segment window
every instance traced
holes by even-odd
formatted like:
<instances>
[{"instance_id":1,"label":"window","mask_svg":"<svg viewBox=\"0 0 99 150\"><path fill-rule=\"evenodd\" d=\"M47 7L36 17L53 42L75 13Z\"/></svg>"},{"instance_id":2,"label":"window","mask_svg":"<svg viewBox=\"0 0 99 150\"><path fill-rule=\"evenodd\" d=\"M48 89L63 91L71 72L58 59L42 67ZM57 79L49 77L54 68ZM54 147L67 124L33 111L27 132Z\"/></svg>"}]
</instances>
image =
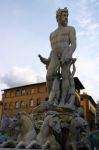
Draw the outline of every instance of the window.
<instances>
[{"instance_id":1,"label":"window","mask_svg":"<svg viewBox=\"0 0 99 150\"><path fill-rule=\"evenodd\" d=\"M25 102L23 100L21 103L21 107L24 108L25 106Z\"/></svg>"},{"instance_id":2,"label":"window","mask_svg":"<svg viewBox=\"0 0 99 150\"><path fill-rule=\"evenodd\" d=\"M13 90L10 94L12 98L13 97L15 96Z\"/></svg>"},{"instance_id":3,"label":"window","mask_svg":"<svg viewBox=\"0 0 99 150\"><path fill-rule=\"evenodd\" d=\"M47 87L46 85L45 90L47 93Z\"/></svg>"},{"instance_id":4,"label":"window","mask_svg":"<svg viewBox=\"0 0 99 150\"><path fill-rule=\"evenodd\" d=\"M10 97L10 92L6 92L6 97Z\"/></svg>"},{"instance_id":5,"label":"window","mask_svg":"<svg viewBox=\"0 0 99 150\"><path fill-rule=\"evenodd\" d=\"M16 96L21 96L21 90L16 90Z\"/></svg>"},{"instance_id":6,"label":"window","mask_svg":"<svg viewBox=\"0 0 99 150\"><path fill-rule=\"evenodd\" d=\"M37 102L37 106L40 105L41 101L38 97Z\"/></svg>"},{"instance_id":7,"label":"window","mask_svg":"<svg viewBox=\"0 0 99 150\"><path fill-rule=\"evenodd\" d=\"M84 100L83 96L82 98L81 96L81 101Z\"/></svg>"},{"instance_id":8,"label":"window","mask_svg":"<svg viewBox=\"0 0 99 150\"><path fill-rule=\"evenodd\" d=\"M31 94L35 93L35 89L33 87L31 90Z\"/></svg>"},{"instance_id":9,"label":"window","mask_svg":"<svg viewBox=\"0 0 99 150\"><path fill-rule=\"evenodd\" d=\"M12 109L13 108L13 104L14 103L10 102L9 107L9 109Z\"/></svg>"},{"instance_id":10,"label":"window","mask_svg":"<svg viewBox=\"0 0 99 150\"><path fill-rule=\"evenodd\" d=\"M28 103L26 103L25 105L26 109L28 107Z\"/></svg>"},{"instance_id":11,"label":"window","mask_svg":"<svg viewBox=\"0 0 99 150\"><path fill-rule=\"evenodd\" d=\"M4 105L4 110L7 110L8 108L8 104L6 102Z\"/></svg>"},{"instance_id":12,"label":"window","mask_svg":"<svg viewBox=\"0 0 99 150\"><path fill-rule=\"evenodd\" d=\"M22 90L22 95L25 95L26 91L25 93L25 90L26 89Z\"/></svg>"},{"instance_id":13,"label":"window","mask_svg":"<svg viewBox=\"0 0 99 150\"><path fill-rule=\"evenodd\" d=\"M48 101L48 97L47 98L46 96L45 101Z\"/></svg>"},{"instance_id":14,"label":"window","mask_svg":"<svg viewBox=\"0 0 99 150\"><path fill-rule=\"evenodd\" d=\"M20 108L20 103L17 101L15 104L15 108Z\"/></svg>"},{"instance_id":15,"label":"window","mask_svg":"<svg viewBox=\"0 0 99 150\"><path fill-rule=\"evenodd\" d=\"M30 91L26 91L26 95L29 95L30 93Z\"/></svg>"},{"instance_id":16,"label":"window","mask_svg":"<svg viewBox=\"0 0 99 150\"><path fill-rule=\"evenodd\" d=\"M32 107L34 105L33 100L30 100L30 106Z\"/></svg>"},{"instance_id":17,"label":"window","mask_svg":"<svg viewBox=\"0 0 99 150\"><path fill-rule=\"evenodd\" d=\"M42 93L42 87L40 85L38 88L38 93Z\"/></svg>"}]
</instances>

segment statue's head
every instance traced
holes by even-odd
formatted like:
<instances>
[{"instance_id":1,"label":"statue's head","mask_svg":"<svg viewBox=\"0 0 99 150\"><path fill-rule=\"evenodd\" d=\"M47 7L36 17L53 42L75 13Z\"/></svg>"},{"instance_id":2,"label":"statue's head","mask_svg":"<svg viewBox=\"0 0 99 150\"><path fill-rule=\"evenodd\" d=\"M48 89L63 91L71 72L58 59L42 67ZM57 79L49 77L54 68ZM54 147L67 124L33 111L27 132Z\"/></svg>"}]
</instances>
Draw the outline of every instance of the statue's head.
<instances>
[{"instance_id":1,"label":"statue's head","mask_svg":"<svg viewBox=\"0 0 99 150\"><path fill-rule=\"evenodd\" d=\"M23 120L24 112L17 112L13 118L13 123L14 127L20 126L24 123Z\"/></svg>"},{"instance_id":2,"label":"statue's head","mask_svg":"<svg viewBox=\"0 0 99 150\"><path fill-rule=\"evenodd\" d=\"M56 17L58 24L63 26L67 26L68 21L68 17L69 13L68 14L68 9L65 7L64 9L60 9L60 7L56 12Z\"/></svg>"},{"instance_id":3,"label":"statue's head","mask_svg":"<svg viewBox=\"0 0 99 150\"><path fill-rule=\"evenodd\" d=\"M18 111L12 119L12 122L13 128L19 127L21 124L21 119L20 121L21 117L19 112Z\"/></svg>"}]
</instances>

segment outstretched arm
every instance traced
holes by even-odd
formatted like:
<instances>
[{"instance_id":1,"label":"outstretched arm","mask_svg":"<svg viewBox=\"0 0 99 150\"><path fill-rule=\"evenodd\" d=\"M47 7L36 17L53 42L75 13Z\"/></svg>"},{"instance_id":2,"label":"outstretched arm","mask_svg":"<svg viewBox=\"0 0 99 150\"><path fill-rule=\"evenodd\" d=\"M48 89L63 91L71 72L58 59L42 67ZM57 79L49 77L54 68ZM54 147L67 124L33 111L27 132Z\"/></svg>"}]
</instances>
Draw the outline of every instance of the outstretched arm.
<instances>
[{"instance_id":1,"label":"outstretched arm","mask_svg":"<svg viewBox=\"0 0 99 150\"><path fill-rule=\"evenodd\" d=\"M40 61L46 65L50 64L49 63L49 59L42 57L39 53L38 57L40 58Z\"/></svg>"},{"instance_id":2,"label":"outstretched arm","mask_svg":"<svg viewBox=\"0 0 99 150\"><path fill-rule=\"evenodd\" d=\"M42 57L39 53L38 57L39 57L41 62L48 66L51 58L52 52L52 50L49 57L50 58L46 58Z\"/></svg>"}]
</instances>

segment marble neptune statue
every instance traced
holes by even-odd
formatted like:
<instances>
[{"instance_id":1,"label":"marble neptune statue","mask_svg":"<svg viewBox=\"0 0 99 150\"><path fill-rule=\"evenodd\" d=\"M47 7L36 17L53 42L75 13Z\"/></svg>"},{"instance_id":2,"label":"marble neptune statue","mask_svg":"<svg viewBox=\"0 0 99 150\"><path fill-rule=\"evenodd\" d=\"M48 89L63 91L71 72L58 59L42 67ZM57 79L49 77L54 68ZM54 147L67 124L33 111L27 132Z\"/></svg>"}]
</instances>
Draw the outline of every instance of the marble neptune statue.
<instances>
[{"instance_id":1,"label":"marble neptune statue","mask_svg":"<svg viewBox=\"0 0 99 150\"><path fill-rule=\"evenodd\" d=\"M67 104L67 103L71 105L74 103L75 97L75 88L73 76L75 71L75 67L74 63L76 59L75 60L72 56L76 48L76 32L74 27L70 26L68 26L68 14L69 16L68 9L66 8L62 9L58 9L56 12L56 18L58 25L58 27L50 34L51 52L49 58L47 59L39 55L41 62L43 62L47 67L47 73L46 77L47 83L47 90L49 98L49 102L50 101L54 102L56 97L56 103L61 106L63 106ZM70 69L73 64L73 70L71 73L71 69Z\"/></svg>"}]
</instances>

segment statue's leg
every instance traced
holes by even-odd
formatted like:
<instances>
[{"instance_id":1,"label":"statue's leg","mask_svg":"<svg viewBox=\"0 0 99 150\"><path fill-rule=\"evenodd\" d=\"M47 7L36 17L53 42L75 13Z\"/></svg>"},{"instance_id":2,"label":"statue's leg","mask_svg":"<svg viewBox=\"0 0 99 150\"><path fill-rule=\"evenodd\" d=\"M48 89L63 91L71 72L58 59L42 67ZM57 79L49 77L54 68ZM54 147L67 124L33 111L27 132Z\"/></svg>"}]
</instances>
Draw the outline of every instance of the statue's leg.
<instances>
[{"instance_id":1,"label":"statue's leg","mask_svg":"<svg viewBox=\"0 0 99 150\"><path fill-rule=\"evenodd\" d=\"M61 96L60 105L63 105L64 107L65 102L68 101L68 95L70 87L70 82L69 78L70 72L70 65L71 65L69 62L62 65L62 73L61 71L62 75L62 81L61 92L62 90ZM67 99L66 100L66 98L67 98Z\"/></svg>"},{"instance_id":2,"label":"statue's leg","mask_svg":"<svg viewBox=\"0 0 99 150\"><path fill-rule=\"evenodd\" d=\"M68 103L70 104L68 105L74 106L75 100L75 85L73 77L71 74L71 72L69 78L70 84L70 88L69 93L70 97Z\"/></svg>"},{"instance_id":3,"label":"statue's leg","mask_svg":"<svg viewBox=\"0 0 99 150\"><path fill-rule=\"evenodd\" d=\"M49 97L49 102L51 102L53 104L58 104L58 102L60 95L60 82L58 78L56 76L53 82L53 83Z\"/></svg>"},{"instance_id":4,"label":"statue's leg","mask_svg":"<svg viewBox=\"0 0 99 150\"><path fill-rule=\"evenodd\" d=\"M47 87L48 97L49 97L52 87L54 79L55 78L58 67L60 66L59 61L56 55L53 53L51 59L50 64L49 64L46 77L47 83L46 82Z\"/></svg>"}]
</instances>

